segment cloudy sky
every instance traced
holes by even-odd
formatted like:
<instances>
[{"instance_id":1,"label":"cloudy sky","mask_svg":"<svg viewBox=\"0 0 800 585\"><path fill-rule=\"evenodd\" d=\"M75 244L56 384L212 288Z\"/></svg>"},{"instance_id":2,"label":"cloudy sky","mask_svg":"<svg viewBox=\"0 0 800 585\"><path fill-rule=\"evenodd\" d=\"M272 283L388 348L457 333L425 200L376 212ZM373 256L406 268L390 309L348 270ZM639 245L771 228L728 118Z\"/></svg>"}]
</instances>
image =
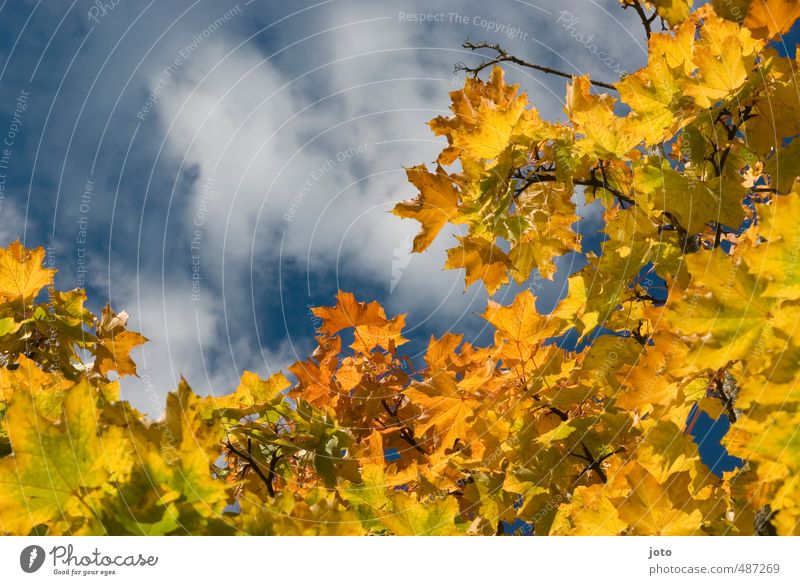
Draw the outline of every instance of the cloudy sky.
<instances>
[{"instance_id":1,"label":"cloudy sky","mask_svg":"<svg viewBox=\"0 0 800 585\"><path fill-rule=\"evenodd\" d=\"M142 378L123 380L124 397L151 414L161 411L164 397L182 374L198 392L229 393L245 368L267 375L306 355L314 342L309 307L332 303L337 289L355 291L360 298L380 300L390 313L408 313L412 355L420 351L430 334L452 330L481 341L486 292L477 285L465 291L459 271L442 271L445 249L453 245L453 232L443 233L426 254L410 256L408 248L419 224L388 214L395 201L415 196L402 168L434 160L443 143L431 134L425 121L448 110L448 92L464 83L453 71L455 63L481 60L460 47L464 40L497 42L524 59L609 81L645 63L644 35L635 13L620 10L617 0L558 2L510 0L368 1L156 0L0 2L0 134L11 140L0 209L0 236L3 246L19 236L29 246L49 246L60 269L56 283L62 288L87 287L95 312L107 301L131 314L131 323L152 340L134 355ZM541 111L549 117L561 117L566 80L509 67L509 79L522 83ZM543 302L557 297L568 273L581 265L573 258L564 258L555 282L542 291ZM585 234L597 229L596 210L587 209L580 228ZM514 289L497 292L497 297L514 295Z\"/></svg>"}]
</instances>

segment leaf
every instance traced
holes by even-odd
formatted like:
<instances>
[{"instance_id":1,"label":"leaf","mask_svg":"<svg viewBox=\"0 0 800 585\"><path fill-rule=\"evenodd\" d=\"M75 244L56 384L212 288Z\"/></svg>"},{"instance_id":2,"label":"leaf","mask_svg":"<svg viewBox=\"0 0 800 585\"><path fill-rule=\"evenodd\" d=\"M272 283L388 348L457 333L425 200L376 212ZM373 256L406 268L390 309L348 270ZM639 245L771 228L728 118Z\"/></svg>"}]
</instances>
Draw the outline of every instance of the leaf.
<instances>
[{"instance_id":1,"label":"leaf","mask_svg":"<svg viewBox=\"0 0 800 585\"><path fill-rule=\"evenodd\" d=\"M364 465L361 472L362 484L352 484L339 489L343 497L349 502L356 506L363 505L367 506L374 512L379 514L390 509L391 505L387 480L382 465L370 463Z\"/></svg>"},{"instance_id":2,"label":"leaf","mask_svg":"<svg viewBox=\"0 0 800 585\"><path fill-rule=\"evenodd\" d=\"M17 323L13 317L8 317L0 319L0 337L7 335L7 334L16 332L18 330L20 325Z\"/></svg>"},{"instance_id":3,"label":"leaf","mask_svg":"<svg viewBox=\"0 0 800 585\"><path fill-rule=\"evenodd\" d=\"M452 179L439 165L435 174L428 171L423 164L406 170L408 179L420 192L419 196L415 199L398 203L393 210L394 214L400 217L416 219L422 224L422 231L414 238L413 252L421 252L427 249L447 222L453 221L460 215L459 204L459 194L453 183Z\"/></svg>"},{"instance_id":4,"label":"leaf","mask_svg":"<svg viewBox=\"0 0 800 585\"><path fill-rule=\"evenodd\" d=\"M770 175L770 185L777 190L778 193L783 194L789 193L792 189L793 185L800 174L800 140L793 140L787 147L777 150L771 158L765 163L764 172Z\"/></svg>"},{"instance_id":5,"label":"leaf","mask_svg":"<svg viewBox=\"0 0 800 585\"><path fill-rule=\"evenodd\" d=\"M469 434L468 420L473 416L473 412L481 404L477 396L460 390L448 372L441 371L436 373L429 379L423 382L415 384L405 391L405 395L416 405L422 409L422 414L415 423L415 429L418 435L424 435L430 428L435 428L440 439L440 444L445 448L451 448L457 439L466 440Z\"/></svg>"},{"instance_id":6,"label":"leaf","mask_svg":"<svg viewBox=\"0 0 800 585\"><path fill-rule=\"evenodd\" d=\"M534 345L540 344L559 330L561 326L561 319L547 315L540 315L535 307L536 300L531 291L526 289L517 295L511 305L506 307L490 300L487 305L483 318L495 327L502 339L522 346L524 351Z\"/></svg>"},{"instance_id":7,"label":"leaf","mask_svg":"<svg viewBox=\"0 0 800 585\"><path fill-rule=\"evenodd\" d=\"M707 368L718 368L726 366L729 361L746 358L760 345L773 343L774 329L794 330L788 309L781 310L780 302L765 295L767 283L750 274L747 267L740 258L731 258L718 250L713 252L699 253L687 256L685 261L690 272L698 284L694 288L669 296L667 319L674 330L684 335L692 344L692 350L687 359L689 364Z\"/></svg>"},{"instance_id":8,"label":"leaf","mask_svg":"<svg viewBox=\"0 0 800 585\"><path fill-rule=\"evenodd\" d=\"M466 237L456 237L461 245L448 250L445 268L450 269L464 268L466 272L465 282L467 287L478 280L482 280L486 289L491 296L502 285L508 282L507 270L508 258L505 253L489 241L481 237L464 236Z\"/></svg>"},{"instance_id":9,"label":"leaf","mask_svg":"<svg viewBox=\"0 0 800 585\"><path fill-rule=\"evenodd\" d=\"M575 206L571 198L571 189L552 185L531 185L515 198L515 213L508 218L507 224L511 245L508 256L512 275L518 283L522 283L529 278L533 270L537 270L542 277L552 280L557 268L554 260L572 251L579 251L581 238L571 227L581 219L575 214Z\"/></svg>"},{"instance_id":10,"label":"leaf","mask_svg":"<svg viewBox=\"0 0 800 585\"><path fill-rule=\"evenodd\" d=\"M395 492L392 497L392 512L381 515L381 522L394 534L400 536L446 536L456 534L457 530L454 521L459 512L457 501L453 498L438 499L431 502L422 503L413 496L400 492Z\"/></svg>"},{"instance_id":11,"label":"leaf","mask_svg":"<svg viewBox=\"0 0 800 585\"><path fill-rule=\"evenodd\" d=\"M641 467L634 466L628 474L626 478L631 489L630 493L619 506L619 517L628 524L635 535L677 536L698 534L703 520L702 511L692 507L689 500L685 485L675 479L669 480L662 486L653 476Z\"/></svg>"},{"instance_id":12,"label":"leaf","mask_svg":"<svg viewBox=\"0 0 800 585\"><path fill-rule=\"evenodd\" d=\"M774 197L770 203L756 206L758 218L758 234L763 242L744 253L750 274L767 283L766 288L762 294L766 297L793 300L800 299L800 271L798 271L798 254L800 254L800 234L797 229L796 213L800 213L800 194L794 193L788 196Z\"/></svg>"},{"instance_id":13,"label":"leaf","mask_svg":"<svg viewBox=\"0 0 800 585\"><path fill-rule=\"evenodd\" d=\"M672 421L656 421L646 425L644 439L637 452L637 462L643 467L661 484L667 483L673 474L692 470L699 457L697 446L687 434Z\"/></svg>"},{"instance_id":14,"label":"leaf","mask_svg":"<svg viewBox=\"0 0 800 585\"><path fill-rule=\"evenodd\" d=\"M568 506L559 507L558 515L549 534L553 535L617 536L627 528L627 523L621 520L615 505L603 492L601 484L591 486L578 486L573 493L571 501Z\"/></svg>"},{"instance_id":15,"label":"leaf","mask_svg":"<svg viewBox=\"0 0 800 585\"><path fill-rule=\"evenodd\" d=\"M146 342L147 338L140 334L126 329L128 317L126 312L114 313L109 304L102 310L102 316L97 326L97 342L93 350L96 358L94 369L104 377L109 371L116 371L120 376L129 375L136 375L136 367L129 354L132 349Z\"/></svg>"},{"instance_id":16,"label":"leaf","mask_svg":"<svg viewBox=\"0 0 800 585\"><path fill-rule=\"evenodd\" d=\"M725 412L725 405L721 400L709 397L704 397L698 402L697 407L699 410L705 413L713 420L718 420Z\"/></svg>"},{"instance_id":17,"label":"leaf","mask_svg":"<svg viewBox=\"0 0 800 585\"><path fill-rule=\"evenodd\" d=\"M383 326L363 325L356 327L354 335L354 342L350 346L358 352L367 353L371 351L376 347L380 347L388 351L392 351L397 347L409 341L402 336L402 330L405 326L405 315L400 315L390 320L387 320Z\"/></svg>"},{"instance_id":18,"label":"leaf","mask_svg":"<svg viewBox=\"0 0 800 585\"><path fill-rule=\"evenodd\" d=\"M745 26L752 31L756 38L772 38L787 33L800 15L800 4L795 0L751 0L746 11Z\"/></svg>"},{"instance_id":19,"label":"leaf","mask_svg":"<svg viewBox=\"0 0 800 585\"><path fill-rule=\"evenodd\" d=\"M359 326L373 326L380 327L386 325L387 321L385 312L378 302L374 301L369 303L357 301L353 293L341 291L337 292L337 304L333 307L318 307L312 308L312 313L324 321L318 329L328 335L333 335L344 329L353 328Z\"/></svg>"},{"instance_id":20,"label":"leaf","mask_svg":"<svg viewBox=\"0 0 800 585\"><path fill-rule=\"evenodd\" d=\"M693 77L685 79L682 84L686 95L691 96L699 107L708 108L737 91L743 86L748 75L755 65L756 53L763 45L760 41L754 40L747 29L722 19L709 9L704 9L699 12L705 20L700 31L701 38L694 46L692 61L697 68L697 72Z\"/></svg>"},{"instance_id":21,"label":"leaf","mask_svg":"<svg viewBox=\"0 0 800 585\"><path fill-rule=\"evenodd\" d=\"M30 301L37 296L41 289L50 284L53 280L56 270L48 268L44 268L43 263L45 256L45 250L41 247L31 250L25 249L18 240L4 248L0 248L0 298L5 302L21 300Z\"/></svg>"},{"instance_id":22,"label":"leaf","mask_svg":"<svg viewBox=\"0 0 800 585\"><path fill-rule=\"evenodd\" d=\"M65 397L61 424L56 424L40 416L29 393L16 393L5 419L15 456L4 458L0 464L0 524L3 530L16 534L27 534L37 525L50 523L55 533L103 533L103 526L96 519L105 499L116 491L115 482L124 480L130 472L134 454L123 433L113 429L102 437L95 406L94 390L84 381L74 386Z\"/></svg>"},{"instance_id":23,"label":"leaf","mask_svg":"<svg viewBox=\"0 0 800 585\"><path fill-rule=\"evenodd\" d=\"M239 419L247 415L257 414L276 398L283 399L283 391L292 385L282 373L278 372L266 380L261 379L256 373L245 371L241 377L239 385L233 393L219 397L211 397L203 402L203 419L209 419L218 414L222 414L230 418Z\"/></svg>"},{"instance_id":24,"label":"leaf","mask_svg":"<svg viewBox=\"0 0 800 585\"><path fill-rule=\"evenodd\" d=\"M22 354L18 359L18 368L11 370L4 368L0 369L0 400L10 403L14 398L15 394L20 393L33 399L38 413L42 416L54 421L58 420L61 415L63 398L67 392L75 383L59 375L50 374L43 371L31 360Z\"/></svg>"},{"instance_id":25,"label":"leaf","mask_svg":"<svg viewBox=\"0 0 800 585\"><path fill-rule=\"evenodd\" d=\"M503 70L496 66L492 71L489 81L485 83L479 79L467 79L465 89L451 92L450 96L452 101L451 109L456 116L449 118L439 116L430 122L430 126L436 135L446 136L449 145L440 155L438 159L440 165L451 165L457 158L494 160L505 150L516 134L530 131L538 127L541 123L536 112L525 109L528 97L524 94L518 95L518 85L506 85Z\"/></svg>"},{"instance_id":26,"label":"leaf","mask_svg":"<svg viewBox=\"0 0 800 585\"><path fill-rule=\"evenodd\" d=\"M637 200L646 198L655 209L663 209L676 217L682 227L692 234L702 232L708 222L720 223L738 229L744 218L742 202L746 190L741 186L741 177L728 175L707 182L688 177L673 170L665 160L659 167L656 160L635 167L635 178L637 193Z\"/></svg>"},{"instance_id":27,"label":"leaf","mask_svg":"<svg viewBox=\"0 0 800 585\"><path fill-rule=\"evenodd\" d=\"M590 93L591 84L587 75L573 78L573 83L567 87L565 110L575 129L584 138L577 143L582 151L600 158L616 158L624 156L642 140L640 136L631 132L624 118L617 116L614 111L615 100L607 94L595 95Z\"/></svg>"},{"instance_id":28,"label":"leaf","mask_svg":"<svg viewBox=\"0 0 800 585\"><path fill-rule=\"evenodd\" d=\"M691 11L693 0L649 0L650 3L654 5L659 16L665 20L672 28L687 19Z\"/></svg>"}]
</instances>

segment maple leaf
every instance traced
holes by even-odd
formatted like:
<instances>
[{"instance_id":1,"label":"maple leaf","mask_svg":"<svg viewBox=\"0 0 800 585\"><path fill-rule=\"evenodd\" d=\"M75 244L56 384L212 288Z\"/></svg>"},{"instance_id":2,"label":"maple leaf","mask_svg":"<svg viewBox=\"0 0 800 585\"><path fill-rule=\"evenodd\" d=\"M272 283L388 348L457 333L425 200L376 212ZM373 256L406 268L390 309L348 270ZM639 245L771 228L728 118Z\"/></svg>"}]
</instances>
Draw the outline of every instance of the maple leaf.
<instances>
[{"instance_id":1,"label":"maple leaf","mask_svg":"<svg viewBox=\"0 0 800 585\"><path fill-rule=\"evenodd\" d=\"M458 502L453 498L438 499L432 502L421 503L415 496L398 491L391 496L392 504L391 512L381 515L381 522L394 534L400 536L446 536L458 533L454 520L459 513Z\"/></svg>"},{"instance_id":2,"label":"maple leaf","mask_svg":"<svg viewBox=\"0 0 800 585\"><path fill-rule=\"evenodd\" d=\"M508 263L508 257L504 252L490 241L481 237L464 236L466 237L457 237L460 245L447 251L447 260L444 268L451 269L463 268L466 272L465 282L467 287L479 279L483 281L488 293L492 294L504 284L508 283L507 267Z\"/></svg>"},{"instance_id":3,"label":"maple leaf","mask_svg":"<svg viewBox=\"0 0 800 585\"><path fill-rule=\"evenodd\" d=\"M51 420L58 420L61 414L63 398L66 392L74 385L73 381L67 379L62 376L50 374L43 371L31 360L23 355L18 358L18 368L11 370L4 368L0 370L0 400L7 403L11 402L15 394L20 392L32 398L39 414Z\"/></svg>"},{"instance_id":4,"label":"maple leaf","mask_svg":"<svg viewBox=\"0 0 800 585\"><path fill-rule=\"evenodd\" d=\"M618 507L620 519L628 523L633 533L637 535L649 535L670 536L699 534L703 516L700 509L692 506L686 483L678 476L672 477L662 484L642 467L634 466L626 476L631 491Z\"/></svg>"},{"instance_id":5,"label":"maple leaf","mask_svg":"<svg viewBox=\"0 0 800 585\"><path fill-rule=\"evenodd\" d=\"M621 520L615 504L604 494L602 486L598 485L591 486L580 486L575 489L569 506L561 506L550 532L551 535L577 535L600 536L613 536L618 535L626 529L627 523Z\"/></svg>"},{"instance_id":6,"label":"maple leaf","mask_svg":"<svg viewBox=\"0 0 800 585\"><path fill-rule=\"evenodd\" d=\"M483 315L484 319L495 327L500 339L517 345L522 351L529 350L533 346L540 344L560 330L562 323L561 318L538 314L535 304L536 300L530 290L524 290L516 296L513 303L508 308L490 300Z\"/></svg>"},{"instance_id":7,"label":"maple leaf","mask_svg":"<svg viewBox=\"0 0 800 585\"><path fill-rule=\"evenodd\" d=\"M794 0L737 0L732 4L739 9L735 14L732 7L726 10L725 3L717 0L713 3L716 9L718 6L723 16L726 12L738 20L744 14L744 24L758 38L772 38L783 34L789 31L800 15L800 5Z\"/></svg>"},{"instance_id":8,"label":"maple leaf","mask_svg":"<svg viewBox=\"0 0 800 585\"><path fill-rule=\"evenodd\" d=\"M800 299L800 273L797 268L800 239L795 219L800 211L800 192L783 197L775 197L769 203L755 206L759 217L758 234L763 240L760 244L745 252L749 273L768 283L763 293L767 297L795 300Z\"/></svg>"},{"instance_id":9,"label":"maple leaf","mask_svg":"<svg viewBox=\"0 0 800 585\"><path fill-rule=\"evenodd\" d=\"M0 524L3 530L16 534L27 534L38 524L50 524L56 533L104 533L103 527L96 519L107 495L115 491L114 482L122 480L130 473L133 461L132 450L120 429L110 429L102 438L95 406L95 393L84 380L74 386L65 396L60 426L44 418L37 412L31 395L23 391L16 393L7 414L6 423L14 455L0 461Z\"/></svg>"},{"instance_id":10,"label":"maple leaf","mask_svg":"<svg viewBox=\"0 0 800 585\"><path fill-rule=\"evenodd\" d=\"M451 109L456 116L450 118L438 117L430 122L430 126L436 135L445 135L450 145L439 156L438 162L443 165L449 165L459 158L493 160L506 149L515 134L528 133L542 125L536 111L526 110L527 98L525 94L518 94L518 85L506 85L503 70L499 67L494 67L489 80L485 83L479 79L467 79L464 89L451 92Z\"/></svg>"},{"instance_id":11,"label":"maple leaf","mask_svg":"<svg viewBox=\"0 0 800 585\"><path fill-rule=\"evenodd\" d=\"M245 371L242 375L238 386L233 393L219 397L211 397L203 402L203 418L207 419L223 413L228 418L240 419L248 415L256 414L277 398L282 400L283 392L292 385L281 372L271 375L267 380L261 379L256 373Z\"/></svg>"},{"instance_id":12,"label":"maple leaf","mask_svg":"<svg viewBox=\"0 0 800 585\"><path fill-rule=\"evenodd\" d=\"M407 169L408 180L420 191L419 196L413 200L398 203L393 210L394 214L400 217L416 219L422 224L422 231L414 238L413 252L421 252L427 249L447 222L455 220L459 215L459 194L453 183L452 178L439 166L435 174L428 171L423 165Z\"/></svg>"},{"instance_id":13,"label":"maple leaf","mask_svg":"<svg viewBox=\"0 0 800 585\"><path fill-rule=\"evenodd\" d=\"M718 101L734 93L744 85L749 73L755 65L756 54L763 46L763 42L753 38L748 29L724 20L716 15L709 5L697 11L697 16L705 19L700 30L700 41L694 44L692 61L698 70L693 77L684 79L682 83L684 91L693 98L698 106L704 108L710 107Z\"/></svg>"},{"instance_id":14,"label":"maple leaf","mask_svg":"<svg viewBox=\"0 0 800 585\"><path fill-rule=\"evenodd\" d=\"M797 311L780 300L766 295L767 282L751 274L743 258L728 256L719 251L694 254L686 258L687 268L699 284L686 291L674 291L668 301L666 318L673 328L691 340L692 349L687 359L689 363L712 369L724 367L729 361L747 358L756 347L770 347L779 342L775 337L776 333L792 334Z\"/></svg>"},{"instance_id":15,"label":"maple leaf","mask_svg":"<svg viewBox=\"0 0 800 585\"><path fill-rule=\"evenodd\" d=\"M361 326L384 326L387 322L386 315L383 309L377 301L368 303L357 301L354 294L350 292L338 291L337 296L337 304L333 307L318 307L312 308L312 313L324 321L318 329L328 335L334 335L341 330Z\"/></svg>"},{"instance_id":16,"label":"maple leaf","mask_svg":"<svg viewBox=\"0 0 800 585\"><path fill-rule=\"evenodd\" d=\"M590 153L600 158L617 158L625 155L641 141L641 137L631 132L624 118L617 116L614 111L615 100L607 94L595 95L590 93L591 82L587 76L574 77L573 83L568 86L565 110L577 132L583 135L583 139L577 143L583 152Z\"/></svg>"},{"instance_id":17,"label":"maple leaf","mask_svg":"<svg viewBox=\"0 0 800 585\"><path fill-rule=\"evenodd\" d=\"M52 282L56 271L50 268L44 268L45 249L41 247L31 250L24 248L18 239L6 248L0 248L0 298L5 302L20 300L25 301L30 301L46 286Z\"/></svg>"},{"instance_id":18,"label":"maple leaf","mask_svg":"<svg viewBox=\"0 0 800 585\"><path fill-rule=\"evenodd\" d=\"M674 26L686 20L690 14L693 2L692 0L648 0L648 3L654 6L659 16L665 20L670 26Z\"/></svg>"},{"instance_id":19,"label":"maple leaf","mask_svg":"<svg viewBox=\"0 0 800 585\"><path fill-rule=\"evenodd\" d=\"M421 408L423 414L415 423L415 429L418 435L424 435L430 428L435 428L438 434L440 444L445 448L451 448L457 439L466 441L470 433L468 421L480 405L479 397L475 394L469 393L460 389L450 374L445 371L441 371L432 375L430 379L414 385L403 393L414 403Z\"/></svg>"},{"instance_id":20,"label":"maple leaf","mask_svg":"<svg viewBox=\"0 0 800 585\"><path fill-rule=\"evenodd\" d=\"M105 376L109 371L116 371L120 376L129 375L136 375L136 369L135 364L129 355L131 350L147 341L147 338L140 334L126 329L128 317L126 312L114 313L109 304L103 310L96 331L97 341L93 351L96 357L94 368L101 376Z\"/></svg>"},{"instance_id":21,"label":"maple leaf","mask_svg":"<svg viewBox=\"0 0 800 585\"><path fill-rule=\"evenodd\" d=\"M741 185L741 178L737 173L727 174L707 182L688 177L673 170L666 161L659 165L654 161L635 166L635 182L637 193L637 200L647 198L650 205L655 209L662 209L674 215L679 221L682 227L692 234L701 232L708 222L720 223L735 228L740 226L744 218L742 203L746 190Z\"/></svg>"}]
</instances>

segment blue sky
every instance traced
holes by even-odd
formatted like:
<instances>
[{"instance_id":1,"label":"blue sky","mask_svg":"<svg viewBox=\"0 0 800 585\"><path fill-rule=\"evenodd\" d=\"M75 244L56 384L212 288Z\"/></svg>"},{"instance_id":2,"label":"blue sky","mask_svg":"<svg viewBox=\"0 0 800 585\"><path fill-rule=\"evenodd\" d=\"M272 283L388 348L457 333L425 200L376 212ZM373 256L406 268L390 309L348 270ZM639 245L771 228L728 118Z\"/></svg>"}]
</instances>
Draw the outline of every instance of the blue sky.
<instances>
[{"instance_id":1,"label":"blue sky","mask_svg":"<svg viewBox=\"0 0 800 585\"><path fill-rule=\"evenodd\" d=\"M337 289L354 290L363 298L380 300L390 313L408 313L412 356L421 351L430 335L452 329L477 342L487 338L480 318L487 296L477 285L464 292L462 273L440 270L453 233L443 234L424 256L407 253L418 224L388 214L395 201L413 196L402 167L433 161L443 144L430 134L425 121L447 110L448 92L463 82L452 74L455 62L476 60L459 47L465 38L498 42L528 60L608 80L645 63L644 37L635 14L618 9L616 0L553 3L517 1L362 2L190 1L151 2L122 0L103 2L2 2L0 15L0 133L17 126L0 211L0 237L4 244L20 236L27 245L48 245L59 269L59 287L86 286L95 311L109 300L152 340L135 355L142 378L123 380L123 396L142 409L156 414L181 374L201 393L232 391L243 368L269 374L308 354L313 342L309 306L331 304ZM522 82L544 115L561 117L565 80L511 68L509 78ZM541 290L543 307L559 295L566 275L580 265L566 258L555 282ZM589 233L597 228L596 210L588 210L580 230ZM438 21L419 23L413 14L439 13ZM497 299L512 298L513 289L498 292Z\"/></svg>"}]
</instances>

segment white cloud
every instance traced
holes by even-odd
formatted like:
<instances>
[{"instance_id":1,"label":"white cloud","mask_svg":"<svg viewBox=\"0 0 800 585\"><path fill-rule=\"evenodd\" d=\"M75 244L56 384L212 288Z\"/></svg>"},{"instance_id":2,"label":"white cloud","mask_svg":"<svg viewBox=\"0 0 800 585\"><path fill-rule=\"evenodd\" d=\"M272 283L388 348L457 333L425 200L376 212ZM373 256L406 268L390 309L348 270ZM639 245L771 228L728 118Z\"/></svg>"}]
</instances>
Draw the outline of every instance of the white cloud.
<instances>
[{"instance_id":1,"label":"white cloud","mask_svg":"<svg viewBox=\"0 0 800 585\"><path fill-rule=\"evenodd\" d=\"M166 155L176 173L198 173L190 194L176 210L187 238L174 244L187 250L192 234L199 229L202 241L196 252L201 257L205 296L200 306L187 302L186 278L173 277L160 284L150 277L136 300L144 331L153 339L144 356L151 379L174 382L179 371L213 389L225 384L229 391L243 367L258 367L262 359L238 357L256 353L251 335L230 336L230 326L235 319L252 319L250 277L257 264L275 273L278 260L300 273L326 271L370 280L393 312L408 312L413 325L475 329L475 312L483 310L486 294L475 285L464 293L462 273L442 270L445 249L453 245L452 232L443 233L427 253L399 259L397 250L417 231L418 224L388 214L395 201L415 196L401 167L434 160L441 147L424 122L447 109L453 62L471 59L458 48L465 37L500 42L530 60L589 71L593 76L613 79L613 74L574 32L606 31L596 44L609 55L634 69L642 36L631 36L613 20L621 15L629 25L639 26L611 0L601 4L575 0L558 6L582 16L571 30L556 22L559 15L529 8L523 3L442 2L403 8L406 12L456 11L468 21L430 26L398 22L398 9L391 3L337 2L309 11L243 46L236 27L213 35L172 76L153 113L166 140ZM509 78L523 81L545 116L559 116L565 81L511 69ZM529 39L512 41L490 33L474 16L491 16L498 23L517 23L529 31ZM283 339L266 360L283 366L294 359L292 343L305 344L303 339ZM199 349L233 338L231 349L204 366ZM264 17L264 9L253 3L240 18ZM154 67L145 77L148 84L155 83L160 70Z\"/></svg>"}]
</instances>

